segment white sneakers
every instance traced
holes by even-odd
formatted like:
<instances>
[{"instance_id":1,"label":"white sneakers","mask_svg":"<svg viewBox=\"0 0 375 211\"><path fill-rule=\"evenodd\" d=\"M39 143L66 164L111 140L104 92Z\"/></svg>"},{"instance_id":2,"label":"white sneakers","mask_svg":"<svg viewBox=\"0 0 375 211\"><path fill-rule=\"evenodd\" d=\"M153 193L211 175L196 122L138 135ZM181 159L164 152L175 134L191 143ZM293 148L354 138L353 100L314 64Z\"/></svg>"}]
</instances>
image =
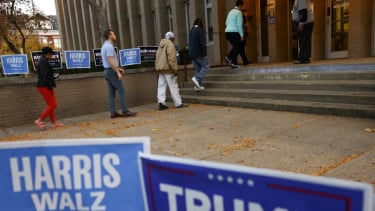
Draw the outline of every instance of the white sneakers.
<instances>
[{"instance_id":1,"label":"white sneakers","mask_svg":"<svg viewBox=\"0 0 375 211\"><path fill-rule=\"evenodd\" d=\"M198 81L194 76L192 79L191 79L195 86L194 89L196 91L204 90L206 88L202 86L201 87Z\"/></svg>"}]
</instances>

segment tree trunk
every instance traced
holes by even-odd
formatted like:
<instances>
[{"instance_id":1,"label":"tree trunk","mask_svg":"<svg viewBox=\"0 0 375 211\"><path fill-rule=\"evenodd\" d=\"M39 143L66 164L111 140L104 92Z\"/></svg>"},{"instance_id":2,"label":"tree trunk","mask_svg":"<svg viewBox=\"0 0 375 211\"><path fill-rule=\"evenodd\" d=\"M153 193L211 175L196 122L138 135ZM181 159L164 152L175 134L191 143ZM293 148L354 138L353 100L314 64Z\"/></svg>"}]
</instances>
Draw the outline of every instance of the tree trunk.
<instances>
[{"instance_id":1,"label":"tree trunk","mask_svg":"<svg viewBox=\"0 0 375 211\"><path fill-rule=\"evenodd\" d=\"M107 5L105 0L85 0L90 6L92 10L95 15L98 25L100 33L100 37L99 35L100 39L106 30L107 31L109 28L108 20L106 14Z\"/></svg>"}]
</instances>

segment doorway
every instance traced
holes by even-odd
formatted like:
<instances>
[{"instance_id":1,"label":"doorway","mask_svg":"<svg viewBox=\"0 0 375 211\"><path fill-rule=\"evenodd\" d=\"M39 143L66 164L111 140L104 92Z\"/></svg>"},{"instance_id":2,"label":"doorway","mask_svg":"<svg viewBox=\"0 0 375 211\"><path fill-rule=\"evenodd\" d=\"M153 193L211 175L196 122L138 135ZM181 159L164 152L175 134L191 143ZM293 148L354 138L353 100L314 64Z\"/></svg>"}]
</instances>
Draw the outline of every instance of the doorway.
<instances>
[{"instance_id":1,"label":"doorway","mask_svg":"<svg viewBox=\"0 0 375 211\"><path fill-rule=\"evenodd\" d=\"M260 16L258 24L260 30L257 30L258 36L260 40L260 42L258 42L258 53L259 51L258 58L258 62L269 62L269 55L268 36L268 13L267 0L266 0L259 1L259 12Z\"/></svg>"},{"instance_id":2,"label":"doorway","mask_svg":"<svg viewBox=\"0 0 375 211\"><path fill-rule=\"evenodd\" d=\"M348 57L348 43L349 21L349 0L327 0L327 38L326 49L328 58L343 58Z\"/></svg>"}]
</instances>

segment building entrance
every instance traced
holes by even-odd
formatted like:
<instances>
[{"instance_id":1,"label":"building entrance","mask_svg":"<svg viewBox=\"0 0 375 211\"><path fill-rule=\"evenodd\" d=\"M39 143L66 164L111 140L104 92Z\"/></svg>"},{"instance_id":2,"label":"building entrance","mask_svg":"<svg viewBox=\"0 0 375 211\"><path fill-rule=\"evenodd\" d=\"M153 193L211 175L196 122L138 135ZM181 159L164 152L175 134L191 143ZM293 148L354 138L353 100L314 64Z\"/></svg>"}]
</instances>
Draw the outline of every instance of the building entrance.
<instances>
[{"instance_id":1,"label":"building entrance","mask_svg":"<svg viewBox=\"0 0 375 211\"><path fill-rule=\"evenodd\" d=\"M269 60L269 50L268 29L268 20L269 22L268 12L267 1L257 1L259 14L259 20L258 25L260 29L260 30L257 31L259 40L257 48L258 48L258 62L268 62Z\"/></svg>"},{"instance_id":2,"label":"building entrance","mask_svg":"<svg viewBox=\"0 0 375 211\"><path fill-rule=\"evenodd\" d=\"M343 58L348 57L348 42L349 20L349 0L327 0L327 40L326 48L327 50L327 58Z\"/></svg>"}]
</instances>

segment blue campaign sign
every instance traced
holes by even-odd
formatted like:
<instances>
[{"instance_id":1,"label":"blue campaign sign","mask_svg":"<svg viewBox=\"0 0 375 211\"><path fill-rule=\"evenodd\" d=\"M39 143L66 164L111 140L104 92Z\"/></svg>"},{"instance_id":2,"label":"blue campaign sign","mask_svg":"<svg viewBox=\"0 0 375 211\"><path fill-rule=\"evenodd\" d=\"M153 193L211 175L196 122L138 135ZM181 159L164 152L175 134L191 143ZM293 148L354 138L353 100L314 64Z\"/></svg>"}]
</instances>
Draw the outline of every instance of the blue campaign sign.
<instances>
[{"instance_id":1,"label":"blue campaign sign","mask_svg":"<svg viewBox=\"0 0 375 211\"><path fill-rule=\"evenodd\" d=\"M59 51L53 51L53 54L51 60L49 60L50 65L52 69L62 69L61 52ZM41 56L42 56L42 52L40 51L34 51L30 52L32 60L34 70L36 70L36 67Z\"/></svg>"},{"instance_id":2,"label":"blue campaign sign","mask_svg":"<svg viewBox=\"0 0 375 211\"><path fill-rule=\"evenodd\" d=\"M149 137L135 137L133 138L116 138L61 140L10 142L0 143L0 198L1 210L18 211L79 211L93 211L114 210L119 211L144 210L141 185L139 175L137 158L139 152L150 153Z\"/></svg>"},{"instance_id":3,"label":"blue campaign sign","mask_svg":"<svg viewBox=\"0 0 375 211\"><path fill-rule=\"evenodd\" d=\"M126 66L130 65L141 64L141 59L140 48L133 48L131 49L124 49L119 51L120 55L120 60L121 66Z\"/></svg>"},{"instance_id":4,"label":"blue campaign sign","mask_svg":"<svg viewBox=\"0 0 375 211\"><path fill-rule=\"evenodd\" d=\"M75 69L86 68L90 68L90 52L88 51L65 51L65 55L66 65L67 69Z\"/></svg>"},{"instance_id":5,"label":"blue campaign sign","mask_svg":"<svg viewBox=\"0 0 375 211\"><path fill-rule=\"evenodd\" d=\"M372 210L372 186L368 184L321 177L316 177L270 170L231 165L204 161L200 161L171 157L141 154L139 159L146 204L146 210L153 211L187 211L191 210L198 211L316 211L367 211Z\"/></svg>"},{"instance_id":6,"label":"blue campaign sign","mask_svg":"<svg viewBox=\"0 0 375 211\"><path fill-rule=\"evenodd\" d=\"M3 73L6 75L19 74L28 74L29 72L28 64L27 55L23 54L16 54L14 55L5 55L1 56L1 61L3 69Z\"/></svg>"}]
</instances>

